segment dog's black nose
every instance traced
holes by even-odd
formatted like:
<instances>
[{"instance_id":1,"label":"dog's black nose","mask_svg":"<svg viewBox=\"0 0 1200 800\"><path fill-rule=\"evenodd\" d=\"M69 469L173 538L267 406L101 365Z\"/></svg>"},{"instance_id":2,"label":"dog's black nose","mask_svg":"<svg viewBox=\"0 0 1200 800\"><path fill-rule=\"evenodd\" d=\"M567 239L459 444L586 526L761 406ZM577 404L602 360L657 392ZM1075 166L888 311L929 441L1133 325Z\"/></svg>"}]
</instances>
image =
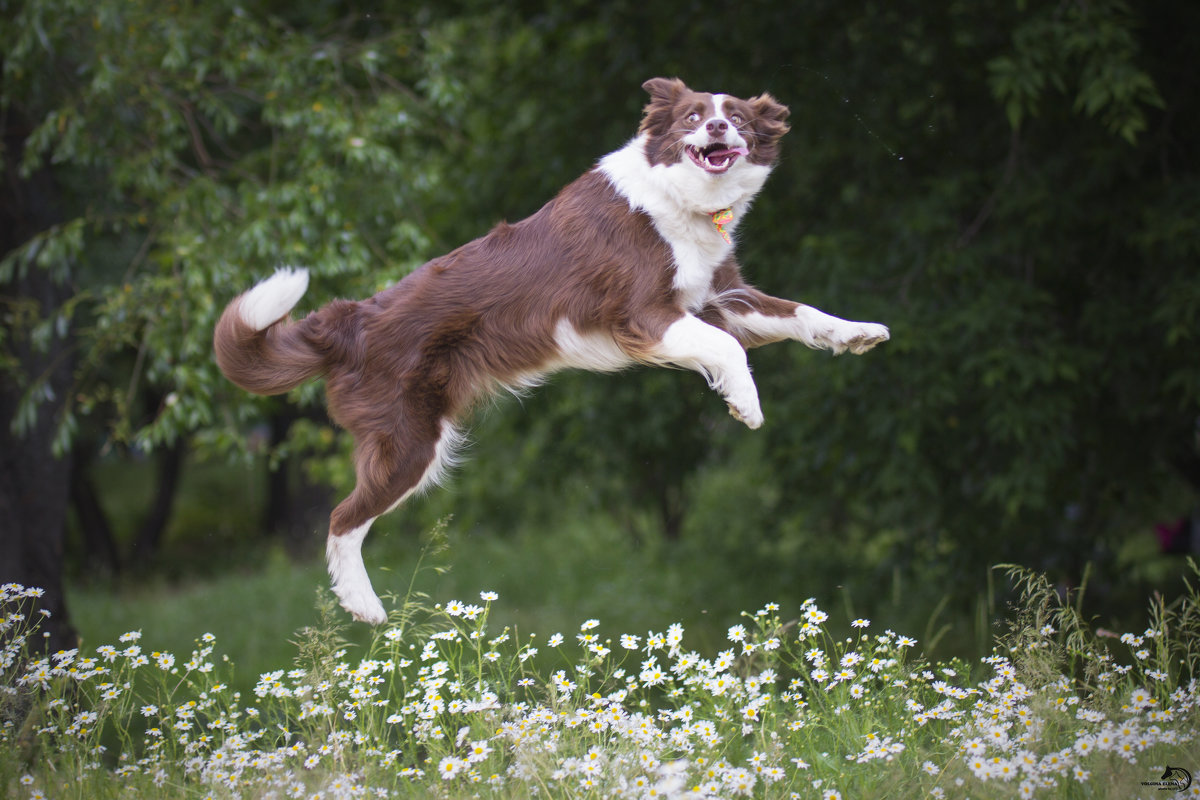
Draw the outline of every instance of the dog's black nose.
<instances>
[{"instance_id":1,"label":"dog's black nose","mask_svg":"<svg viewBox=\"0 0 1200 800\"><path fill-rule=\"evenodd\" d=\"M712 136L724 135L728 128L728 124L727 121L720 119L713 119L707 122L706 127L707 132Z\"/></svg>"}]
</instances>

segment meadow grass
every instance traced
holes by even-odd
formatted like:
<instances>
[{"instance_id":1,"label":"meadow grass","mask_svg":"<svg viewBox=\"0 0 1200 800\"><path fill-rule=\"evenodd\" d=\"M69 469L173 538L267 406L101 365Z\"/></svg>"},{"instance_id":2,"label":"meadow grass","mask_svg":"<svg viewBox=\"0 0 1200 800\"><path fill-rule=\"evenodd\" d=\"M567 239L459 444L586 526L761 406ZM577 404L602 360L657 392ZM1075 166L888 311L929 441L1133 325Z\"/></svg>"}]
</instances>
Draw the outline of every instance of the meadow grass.
<instances>
[{"instance_id":1,"label":"meadow grass","mask_svg":"<svg viewBox=\"0 0 1200 800\"><path fill-rule=\"evenodd\" d=\"M623 529L598 515L553 529L523 528L501 535L486 534L448 517L418 535L394 520L381 520L363 550L375 587L388 607L415 580L415 589L437 597L470 596L486 585L506 598L492 613L493 624L525 631L567 630L581 619L596 617L621 630L644 631L661 626L663 618L685 625L695 649L716 649L724 639L729 618L769 600L796 608L810 594L824 596L843 621L869 615L882 627L909 630L921 638L927 657L977 656L989 653L997 614L992 592L982 592L969 604L948 601L934 581L919 586L897 574L868 583L849 584L837 570L814 568L802 573L765 558L742 568L697 536L671 543L656 537L638 544ZM288 633L316 622L313 589L329 584L319 552L300 560L286 554L280 544L257 545L223 557L225 571L201 565L194 576L175 580L166 569L116 580L78 575L67 584L68 608L85 647L109 642L136 628L166 651L189 650L196 631L211 631L237 659L238 671L230 683L235 689L250 690L257 675L292 657ZM355 625L345 633L354 645L366 645L368 628Z\"/></svg>"},{"instance_id":2,"label":"meadow grass","mask_svg":"<svg viewBox=\"0 0 1200 800\"><path fill-rule=\"evenodd\" d=\"M420 588L421 570L414 567L386 623L350 644L343 616L328 596L318 603L312 623L290 637L289 656L256 676L250 689L234 689L235 662L217 635L198 629L188 647L168 652L144 629L130 629L103 645L31 657L39 620L24 613L34 589L4 585L0 674L0 794L12 798L201 797L228 798L475 797L783 797L1161 797L1159 785L1170 767L1198 771L1200 598L1189 584L1179 602L1152 601L1144 632L1119 634L1091 628L1043 575L1013 567L1008 574L1023 590L1010 626L982 660L930 661L917 640L867 619L834 619L814 597L786 607L774 602L725 620L722 641L712 647L694 643L685 626L666 618L646 631L616 628L601 617L575 620L560 629L525 632L498 623L506 599L487 585L469 595L431 597Z\"/></svg>"}]
</instances>

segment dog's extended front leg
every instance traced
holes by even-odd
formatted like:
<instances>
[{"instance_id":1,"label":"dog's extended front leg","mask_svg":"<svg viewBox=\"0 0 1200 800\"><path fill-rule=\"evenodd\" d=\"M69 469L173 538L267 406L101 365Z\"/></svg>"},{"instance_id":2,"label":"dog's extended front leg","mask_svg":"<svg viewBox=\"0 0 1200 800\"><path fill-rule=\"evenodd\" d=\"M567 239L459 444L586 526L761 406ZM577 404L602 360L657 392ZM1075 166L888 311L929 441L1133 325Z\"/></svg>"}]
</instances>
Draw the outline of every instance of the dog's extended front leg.
<instances>
[{"instance_id":1,"label":"dog's extended front leg","mask_svg":"<svg viewBox=\"0 0 1200 800\"><path fill-rule=\"evenodd\" d=\"M795 340L815 349L828 349L837 354L848 351L855 354L860 354L891 338L887 326L876 323L844 320L803 304L795 304L791 313L775 315L754 311L743 313L725 311L723 320L731 333L748 347L776 341Z\"/></svg>"},{"instance_id":2,"label":"dog's extended front leg","mask_svg":"<svg viewBox=\"0 0 1200 800\"><path fill-rule=\"evenodd\" d=\"M725 399L732 415L752 429L758 429L764 421L756 388L748 366L745 350L732 335L689 314L670 324L650 353L653 360L676 365L702 373L712 388Z\"/></svg>"},{"instance_id":3,"label":"dog's extended front leg","mask_svg":"<svg viewBox=\"0 0 1200 800\"><path fill-rule=\"evenodd\" d=\"M715 274L712 299L700 316L705 320L733 335L743 347L748 348L785 340L799 341L812 348L832 350L835 354L847 351L860 354L889 339L888 327L877 323L846 321L809 306L771 296L744 282L735 261L730 260Z\"/></svg>"}]
</instances>

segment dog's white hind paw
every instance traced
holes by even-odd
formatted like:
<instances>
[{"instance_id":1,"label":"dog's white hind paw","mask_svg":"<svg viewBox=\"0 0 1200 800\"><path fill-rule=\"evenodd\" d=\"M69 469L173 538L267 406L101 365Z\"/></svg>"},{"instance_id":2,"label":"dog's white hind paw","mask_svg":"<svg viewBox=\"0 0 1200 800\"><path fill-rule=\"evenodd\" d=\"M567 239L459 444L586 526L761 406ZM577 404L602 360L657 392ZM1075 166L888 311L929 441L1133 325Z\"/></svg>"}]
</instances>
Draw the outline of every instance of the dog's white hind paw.
<instances>
[{"instance_id":1,"label":"dog's white hind paw","mask_svg":"<svg viewBox=\"0 0 1200 800\"><path fill-rule=\"evenodd\" d=\"M343 609L350 613L355 620L375 625L381 624L387 620L387 614L380 600L372 591L350 591L344 596L339 596L340 603Z\"/></svg>"},{"instance_id":2,"label":"dog's white hind paw","mask_svg":"<svg viewBox=\"0 0 1200 800\"><path fill-rule=\"evenodd\" d=\"M326 550L329 572L333 590L343 608L351 614L355 620L375 624L386 621L387 615L371 584L361 557L361 545L373 519L346 534L328 536Z\"/></svg>"}]
</instances>

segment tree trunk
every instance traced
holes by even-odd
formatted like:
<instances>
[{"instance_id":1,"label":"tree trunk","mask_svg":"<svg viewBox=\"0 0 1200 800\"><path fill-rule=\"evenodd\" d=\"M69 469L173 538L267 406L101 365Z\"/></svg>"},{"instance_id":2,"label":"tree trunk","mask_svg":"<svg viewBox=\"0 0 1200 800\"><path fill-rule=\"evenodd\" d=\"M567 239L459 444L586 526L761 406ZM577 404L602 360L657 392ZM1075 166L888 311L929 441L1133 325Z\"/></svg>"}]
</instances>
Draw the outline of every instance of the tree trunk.
<instances>
[{"instance_id":1,"label":"tree trunk","mask_svg":"<svg viewBox=\"0 0 1200 800\"><path fill-rule=\"evenodd\" d=\"M71 292L53 281L47 272L32 264L26 269L18 268L11 280L0 285L0 315L7 333L0 345L9 365L0 374L0 582L12 582L45 590L37 606L51 614L42 627L49 636L33 640L51 652L76 646L77 637L69 622L62 581L63 554L72 460L70 453L56 458L51 448L73 381L74 363L68 333L64 338L54 335L44 348L34 347L27 327L14 324L13 312L24 304L35 303L40 317L54 314ZM19 181L15 161L20 157L22 137L10 132L4 144L6 181L0 194L0 254L7 253L58 220L57 194L51 177L44 171ZM16 414L29 383L44 377L44 397L28 430L19 433L13 429Z\"/></svg>"},{"instance_id":2,"label":"tree trunk","mask_svg":"<svg viewBox=\"0 0 1200 800\"><path fill-rule=\"evenodd\" d=\"M13 432L13 421L24 391L10 374L0 384L0 486L0 582L41 588L45 592L37 606L51 614L43 629L51 635L45 643L50 652L75 647L76 636L69 623L62 583L63 549L72 457L68 454L56 459L52 452L52 444L64 398L70 390L72 375L64 341L56 340L45 353L34 352L26 343L16 343L12 349L24 376L48 375L47 386L54 397L42 402L33 425L23 433ZM33 272L26 278L0 288L0 304L11 298L37 297L44 307L55 305L56 292L45 273Z\"/></svg>"},{"instance_id":3,"label":"tree trunk","mask_svg":"<svg viewBox=\"0 0 1200 800\"><path fill-rule=\"evenodd\" d=\"M268 473L268 494L263 521L263 529L267 535L281 537L288 554L298 558L308 556L324 534L332 507L330 491L327 486L314 484L307 480L299 456L294 455L285 459ZM270 447L271 452L286 439L292 423L301 417L290 409L273 414L270 419L271 434Z\"/></svg>"},{"instance_id":4,"label":"tree trunk","mask_svg":"<svg viewBox=\"0 0 1200 800\"><path fill-rule=\"evenodd\" d=\"M686 505L683 500L684 490L681 482L665 484L661 489L659 496L659 513L665 538L671 542L678 542L681 538L682 529L685 517Z\"/></svg>"},{"instance_id":5,"label":"tree trunk","mask_svg":"<svg viewBox=\"0 0 1200 800\"><path fill-rule=\"evenodd\" d=\"M180 439L168 447L156 452L157 480L153 504L134 541L130 559L135 564L144 564L157 554L161 546L164 532L169 521L181 476L185 452L184 442Z\"/></svg>"},{"instance_id":6,"label":"tree trunk","mask_svg":"<svg viewBox=\"0 0 1200 800\"><path fill-rule=\"evenodd\" d=\"M46 644L50 652L75 647L77 637L69 622L62 582L63 549L71 463L71 454L55 459L50 450L55 427L55 412L61 408L60 403L42 405L36 425L24 435L14 435L8 423L0 427L0 583L12 582L45 590L37 605L52 614L43 627L50 635ZM12 382L8 380L0 391L0 418L7 422L13 419L14 403L20 396Z\"/></svg>"},{"instance_id":7,"label":"tree trunk","mask_svg":"<svg viewBox=\"0 0 1200 800\"><path fill-rule=\"evenodd\" d=\"M110 574L119 574L121 566L119 551L108 518L98 497L89 470L90 464L77 446L74 456L70 491L72 504L85 549L85 561L90 567L95 564L105 566Z\"/></svg>"}]
</instances>

